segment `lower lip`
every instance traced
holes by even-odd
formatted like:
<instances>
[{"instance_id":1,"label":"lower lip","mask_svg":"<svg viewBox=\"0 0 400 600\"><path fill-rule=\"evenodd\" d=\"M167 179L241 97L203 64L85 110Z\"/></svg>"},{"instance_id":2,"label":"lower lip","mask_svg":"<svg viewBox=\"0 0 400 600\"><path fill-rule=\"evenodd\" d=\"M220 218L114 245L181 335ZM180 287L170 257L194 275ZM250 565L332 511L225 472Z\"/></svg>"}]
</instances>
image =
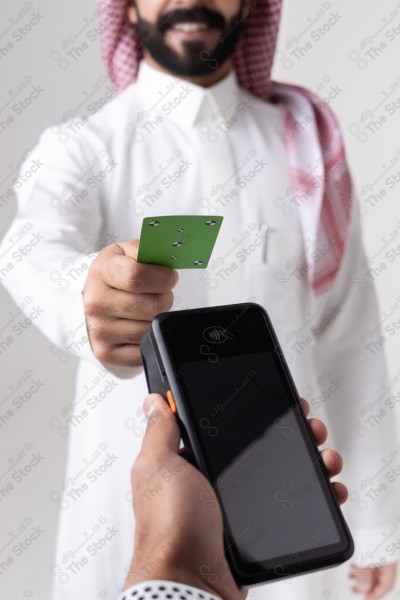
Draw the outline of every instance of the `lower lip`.
<instances>
[{"instance_id":1,"label":"lower lip","mask_svg":"<svg viewBox=\"0 0 400 600\"><path fill-rule=\"evenodd\" d=\"M182 30L170 29L169 32L175 37L177 37L182 40L199 40L203 39L216 31L216 28L209 28L207 29L199 30L187 32Z\"/></svg>"}]
</instances>

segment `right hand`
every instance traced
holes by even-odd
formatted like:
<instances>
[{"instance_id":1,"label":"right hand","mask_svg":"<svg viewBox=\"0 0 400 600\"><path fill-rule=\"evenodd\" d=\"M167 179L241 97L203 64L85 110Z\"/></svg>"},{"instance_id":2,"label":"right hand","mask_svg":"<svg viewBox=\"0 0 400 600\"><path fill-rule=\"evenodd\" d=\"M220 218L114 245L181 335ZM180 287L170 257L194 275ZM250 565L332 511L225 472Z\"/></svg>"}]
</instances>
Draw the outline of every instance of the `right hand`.
<instances>
[{"instance_id":1,"label":"right hand","mask_svg":"<svg viewBox=\"0 0 400 600\"><path fill-rule=\"evenodd\" d=\"M83 292L83 297L87 328L92 349L97 359L103 362L121 366L140 366L142 362L139 344L142 338L149 328L154 317L158 314L169 310L173 303L172 289L178 282L178 271L163 266L140 263L136 261L138 249L138 240L123 242L115 243L104 248L90 266Z\"/></svg>"},{"instance_id":2,"label":"right hand","mask_svg":"<svg viewBox=\"0 0 400 600\"><path fill-rule=\"evenodd\" d=\"M245 600L248 590L238 588L231 573L226 557L223 541L223 523L221 510L213 487L200 471L184 459L180 450L180 432L176 418L163 397L158 394L150 394L145 398L144 409L148 421L140 452L136 459L131 472L133 507L136 518L134 552L124 589L140 581L151 580L169 580L188 584L230 600ZM341 456L332 449L325 449L320 453L330 479L341 472L343 463ZM328 433L323 422L315 418L307 419L316 445L325 443ZM340 482L334 482L332 486L338 502L344 504L348 495L347 488ZM307 416L310 411L309 403L302 399L303 410Z\"/></svg>"}]
</instances>

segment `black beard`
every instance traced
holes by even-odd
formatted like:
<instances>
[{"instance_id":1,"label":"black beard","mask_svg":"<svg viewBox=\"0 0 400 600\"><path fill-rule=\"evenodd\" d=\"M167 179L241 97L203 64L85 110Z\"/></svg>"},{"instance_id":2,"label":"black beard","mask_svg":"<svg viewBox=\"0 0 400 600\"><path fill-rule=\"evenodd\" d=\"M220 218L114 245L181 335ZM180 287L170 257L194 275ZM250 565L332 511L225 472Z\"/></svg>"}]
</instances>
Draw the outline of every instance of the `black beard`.
<instances>
[{"instance_id":1,"label":"black beard","mask_svg":"<svg viewBox=\"0 0 400 600\"><path fill-rule=\"evenodd\" d=\"M226 62L233 52L240 38L243 27L243 0L240 9L227 24L222 15L203 7L190 10L183 9L171 11L165 14L154 24L140 17L138 12L138 21L136 25L138 36L142 46L158 64L168 71L178 76L195 77L206 76ZM211 26L220 28L220 34L216 43L208 50L202 41L183 42L183 53L179 54L169 47L164 40L165 32L175 23L185 21L202 21Z\"/></svg>"}]
</instances>

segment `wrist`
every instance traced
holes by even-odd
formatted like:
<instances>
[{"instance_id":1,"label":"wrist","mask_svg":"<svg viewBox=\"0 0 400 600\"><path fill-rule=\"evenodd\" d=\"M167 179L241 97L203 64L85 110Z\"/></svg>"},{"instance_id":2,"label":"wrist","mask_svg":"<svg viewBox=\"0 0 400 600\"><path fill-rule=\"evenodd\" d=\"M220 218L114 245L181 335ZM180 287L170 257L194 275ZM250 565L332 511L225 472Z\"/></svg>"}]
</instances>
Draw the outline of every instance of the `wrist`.
<instances>
[{"instance_id":1,"label":"wrist","mask_svg":"<svg viewBox=\"0 0 400 600\"><path fill-rule=\"evenodd\" d=\"M150 561L146 564L139 565L135 560L133 560L126 580L124 585L123 590L138 583L154 580L160 580L171 581L191 586L199 589L213 595L220 597L224 600L243 600L243 593L237 588L232 576L229 573L231 581L227 582L223 582L219 580L215 583L211 583L207 581L206 577L182 565L173 565L166 563L156 565Z\"/></svg>"},{"instance_id":2,"label":"wrist","mask_svg":"<svg viewBox=\"0 0 400 600\"><path fill-rule=\"evenodd\" d=\"M218 593L214 589L204 582L204 580L188 570L179 567L168 565L159 565L157 566L149 564L145 565L139 565L134 561L132 562L123 590L138 583L150 580L159 580L174 581L196 587L213 594Z\"/></svg>"}]
</instances>

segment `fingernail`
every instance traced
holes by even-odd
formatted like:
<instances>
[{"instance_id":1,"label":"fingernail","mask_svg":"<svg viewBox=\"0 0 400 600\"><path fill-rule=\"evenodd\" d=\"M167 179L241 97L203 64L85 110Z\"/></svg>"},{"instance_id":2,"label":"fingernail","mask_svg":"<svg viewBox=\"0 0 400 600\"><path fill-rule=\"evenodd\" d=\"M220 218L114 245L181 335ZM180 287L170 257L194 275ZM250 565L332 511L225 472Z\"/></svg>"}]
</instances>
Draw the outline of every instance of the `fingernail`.
<instances>
[{"instance_id":1,"label":"fingernail","mask_svg":"<svg viewBox=\"0 0 400 600\"><path fill-rule=\"evenodd\" d=\"M139 240L135 239L134 241L133 239L133 247L132 256L136 261L137 259L138 252L139 246Z\"/></svg>"},{"instance_id":2,"label":"fingernail","mask_svg":"<svg viewBox=\"0 0 400 600\"><path fill-rule=\"evenodd\" d=\"M173 287L175 287L177 284L179 280L179 274L177 270L175 270L175 282Z\"/></svg>"},{"instance_id":3,"label":"fingernail","mask_svg":"<svg viewBox=\"0 0 400 600\"><path fill-rule=\"evenodd\" d=\"M157 402L157 396L153 394L149 394L151 395L147 395L144 401L143 407L146 417L149 417L154 410L155 410Z\"/></svg>"}]
</instances>

